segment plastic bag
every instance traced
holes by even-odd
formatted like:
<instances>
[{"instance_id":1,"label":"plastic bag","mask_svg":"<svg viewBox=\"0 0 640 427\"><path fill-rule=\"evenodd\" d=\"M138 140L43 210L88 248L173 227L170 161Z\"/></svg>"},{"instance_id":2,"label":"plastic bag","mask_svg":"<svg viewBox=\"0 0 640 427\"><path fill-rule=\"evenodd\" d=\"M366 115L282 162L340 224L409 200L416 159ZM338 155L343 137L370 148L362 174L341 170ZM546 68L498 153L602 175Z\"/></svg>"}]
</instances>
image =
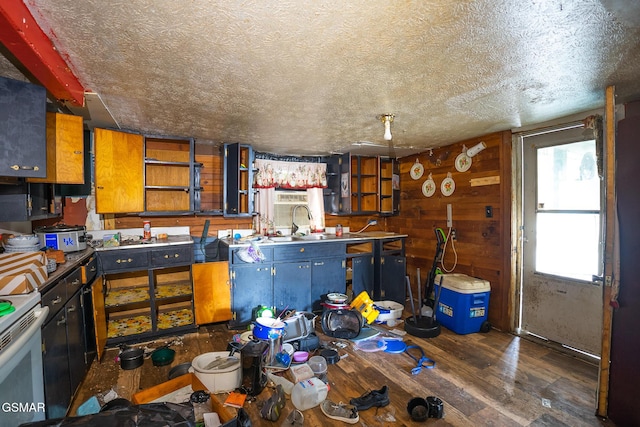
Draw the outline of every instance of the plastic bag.
<instances>
[{"instance_id":1,"label":"plastic bag","mask_svg":"<svg viewBox=\"0 0 640 427\"><path fill-rule=\"evenodd\" d=\"M266 257L259 247L256 242L251 242L249 247L239 249L237 253L238 257L243 261L249 263L253 263L260 262L264 261Z\"/></svg>"}]
</instances>

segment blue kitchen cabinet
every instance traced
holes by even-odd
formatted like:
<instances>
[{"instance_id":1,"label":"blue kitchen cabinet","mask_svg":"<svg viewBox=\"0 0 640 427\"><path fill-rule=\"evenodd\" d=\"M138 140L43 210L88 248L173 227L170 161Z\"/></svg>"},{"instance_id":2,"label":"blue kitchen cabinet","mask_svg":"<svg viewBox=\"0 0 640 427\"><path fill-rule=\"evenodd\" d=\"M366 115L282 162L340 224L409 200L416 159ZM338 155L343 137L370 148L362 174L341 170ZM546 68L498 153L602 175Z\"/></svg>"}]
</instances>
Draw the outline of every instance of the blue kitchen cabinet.
<instances>
[{"instance_id":1,"label":"blue kitchen cabinet","mask_svg":"<svg viewBox=\"0 0 640 427\"><path fill-rule=\"evenodd\" d=\"M254 206L255 194L257 190L252 187L254 170L253 167L254 156L252 147L248 145L233 143L223 145L224 161L223 168L223 215L226 217L252 217L255 213Z\"/></svg>"},{"instance_id":2,"label":"blue kitchen cabinet","mask_svg":"<svg viewBox=\"0 0 640 427\"><path fill-rule=\"evenodd\" d=\"M350 258L351 272L351 285L354 297L360 294L361 292L366 291L371 298L374 294L374 270L373 253L368 253L370 254L361 255Z\"/></svg>"},{"instance_id":3,"label":"blue kitchen cabinet","mask_svg":"<svg viewBox=\"0 0 640 427\"><path fill-rule=\"evenodd\" d=\"M0 222L29 221L56 218L61 216L62 210L61 203L55 203L56 198L53 193L53 184L18 182L19 183L8 185L0 185L0 203L3 207L0 211Z\"/></svg>"},{"instance_id":4,"label":"blue kitchen cabinet","mask_svg":"<svg viewBox=\"0 0 640 427\"><path fill-rule=\"evenodd\" d=\"M241 326L251 322L253 309L261 305L271 307L273 306L273 296L272 263L250 263L248 264L233 265L231 269L231 276L232 288L231 303L232 319L230 323L233 326Z\"/></svg>"},{"instance_id":5,"label":"blue kitchen cabinet","mask_svg":"<svg viewBox=\"0 0 640 427\"><path fill-rule=\"evenodd\" d=\"M321 296L329 291L345 290L345 244L340 242L330 243L310 243L262 245L261 249L265 257L264 262L254 263L246 263L238 255L243 248L242 244L230 246L224 241L221 248L229 251L230 273L232 280L232 294L231 309L233 317L229 326L236 327L243 326L252 320L253 309L260 305L275 307L278 313L286 308L298 311L312 311L315 302L319 304Z\"/></svg>"},{"instance_id":6,"label":"blue kitchen cabinet","mask_svg":"<svg viewBox=\"0 0 640 427\"><path fill-rule=\"evenodd\" d=\"M295 262L275 263L273 280L274 302L277 312L279 313L286 309L294 309L297 311L310 311L311 307L311 261L297 261Z\"/></svg>"},{"instance_id":7,"label":"blue kitchen cabinet","mask_svg":"<svg viewBox=\"0 0 640 427\"><path fill-rule=\"evenodd\" d=\"M194 257L193 243L167 244L159 246L146 246L142 244L112 248L101 248L96 252L104 287L107 291L99 305L104 305L107 329L107 345L111 346L133 341L139 341L165 335L191 331L195 329L194 315L193 288L191 269ZM93 300L95 304L102 297L96 294ZM140 325L130 329L129 324ZM178 242L185 242L177 237Z\"/></svg>"},{"instance_id":8,"label":"blue kitchen cabinet","mask_svg":"<svg viewBox=\"0 0 640 427\"><path fill-rule=\"evenodd\" d=\"M79 267L74 269L66 276L47 288L42 297L42 305L48 307L50 311L42 330L43 367L46 414L48 419L53 418L64 417L71 403L71 400L83 378L87 368L84 357L84 350L81 345L83 329L80 307L80 297L79 288L81 284L81 271Z\"/></svg>"},{"instance_id":9,"label":"blue kitchen cabinet","mask_svg":"<svg viewBox=\"0 0 640 427\"><path fill-rule=\"evenodd\" d=\"M404 304L406 300L406 271L405 238L377 239L374 243L374 300L379 301L384 301L389 300Z\"/></svg>"},{"instance_id":10,"label":"blue kitchen cabinet","mask_svg":"<svg viewBox=\"0 0 640 427\"><path fill-rule=\"evenodd\" d=\"M0 77L0 154L0 176L43 178L47 176L46 131L46 91L44 87L16 80Z\"/></svg>"},{"instance_id":11,"label":"blue kitchen cabinet","mask_svg":"<svg viewBox=\"0 0 640 427\"><path fill-rule=\"evenodd\" d=\"M326 300L326 295L333 292L346 293L346 259L344 255L339 257L322 258L311 261L311 300L312 302L311 311L322 311L322 307L320 304Z\"/></svg>"}]
</instances>

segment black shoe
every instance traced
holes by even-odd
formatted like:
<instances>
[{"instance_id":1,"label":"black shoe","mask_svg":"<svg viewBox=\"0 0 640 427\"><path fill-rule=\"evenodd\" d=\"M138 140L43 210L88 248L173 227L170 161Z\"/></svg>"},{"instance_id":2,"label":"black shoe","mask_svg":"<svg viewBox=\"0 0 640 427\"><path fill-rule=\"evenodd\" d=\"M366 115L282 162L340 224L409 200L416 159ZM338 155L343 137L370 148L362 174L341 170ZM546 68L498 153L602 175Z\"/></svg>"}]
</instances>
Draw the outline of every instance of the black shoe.
<instances>
[{"instance_id":1,"label":"black shoe","mask_svg":"<svg viewBox=\"0 0 640 427\"><path fill-rule=\"evenodd\" d=\"M385 384L380 390L375 390L369 391L357 398L353 398L350 400L350 404L356 407L358 411L362 411L370 408L375 406L378 407L383 407L389 404L390 402L388 394L388 388Z\"/></svg>"}]
</instances>

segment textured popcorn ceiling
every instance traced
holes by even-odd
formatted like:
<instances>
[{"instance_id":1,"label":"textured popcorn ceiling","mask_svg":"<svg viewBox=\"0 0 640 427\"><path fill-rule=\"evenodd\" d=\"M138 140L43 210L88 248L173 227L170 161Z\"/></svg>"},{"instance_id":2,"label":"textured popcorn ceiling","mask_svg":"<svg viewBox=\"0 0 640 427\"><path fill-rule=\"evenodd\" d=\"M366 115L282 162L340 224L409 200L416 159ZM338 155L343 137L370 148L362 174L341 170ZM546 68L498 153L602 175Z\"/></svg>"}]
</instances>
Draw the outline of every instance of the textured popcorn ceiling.
<instances>
[{"instance_id":1,"label":"textured popcorn ceiling","mask_svg":"<svg viewBox=\"0 0 640 427\"><path fill-rule=\"evenodd\" d=\"M393 144L398 154L419 151L496 131L520 127L604 106L604 87L615 83L619 102L640 98L640 8L635 1L597 0L570 1L498 0L461 1L441 0L392 1L388 0L337 1L288 0L272 1L258 0L25 0L35 17L87 89L98 94L120 127L147 133L196 137L199 141L216 143L234 141L252 144L257 150L291 154L316 154L334 151L359 151L351 143L364 141L387 147L378 114L394 113Z\"/></svg>"}]
</instances>

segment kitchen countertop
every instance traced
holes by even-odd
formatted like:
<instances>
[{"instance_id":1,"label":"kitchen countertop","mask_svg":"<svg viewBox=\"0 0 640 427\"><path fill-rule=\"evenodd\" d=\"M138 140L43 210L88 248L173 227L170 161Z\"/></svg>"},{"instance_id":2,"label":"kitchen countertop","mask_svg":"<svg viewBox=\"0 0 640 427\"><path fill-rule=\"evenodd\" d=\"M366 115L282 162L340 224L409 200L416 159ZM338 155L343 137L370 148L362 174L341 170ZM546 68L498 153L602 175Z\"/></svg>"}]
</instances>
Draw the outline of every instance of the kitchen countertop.
<instances>
[{"instance_id":1,"label":"kitchen countertop","mask_svg":"<svg viewBox=\"0 0 640 427\"><path fill-rule=\"evenodd\" d=\"M227 239L222 239L223 242L231 247L240 247L249 245L252 241L260 245L269 246L277 245L298 244L333 242L353 242L370 240L405 238L409 235L400 233L379 231L368 231L370 232L352 233L344 233L340 238L334 234L321 233L304 236L276 236L272 237L258 236L253 237L249 236L239 240Z\"/></svg>"},{"instance_id":2,"label":"kitchen countertop","mask_svg":"<svg viewBox=\"0 0 640 427\"><path fill-rule=\"evenodd\" d=\"M95 251L102 251L123 249L144 248L168 246L172 245L189 244L193 243L193 238L189 235L168 235L166 239L158 239L155 237L149 240L144 240L140 239L136 240L127 240L121 241L119 246L113 246L105 247L101 246L101 240L100 245L95 246Z\"/></svg>"},{"instance_id":3,"label":"kitchen countertop","mask_svg":"<svg viewBox=\"0 0 640 427\"><path fill-rule=\"evenodd\" d=\"M94 252L93 248L84 249L86 250L65 253L65 263L57 264L56 270L48 275L48 279L37 289L42 295L54 284L88 259Z\"/></svg>"}]
</instances>

